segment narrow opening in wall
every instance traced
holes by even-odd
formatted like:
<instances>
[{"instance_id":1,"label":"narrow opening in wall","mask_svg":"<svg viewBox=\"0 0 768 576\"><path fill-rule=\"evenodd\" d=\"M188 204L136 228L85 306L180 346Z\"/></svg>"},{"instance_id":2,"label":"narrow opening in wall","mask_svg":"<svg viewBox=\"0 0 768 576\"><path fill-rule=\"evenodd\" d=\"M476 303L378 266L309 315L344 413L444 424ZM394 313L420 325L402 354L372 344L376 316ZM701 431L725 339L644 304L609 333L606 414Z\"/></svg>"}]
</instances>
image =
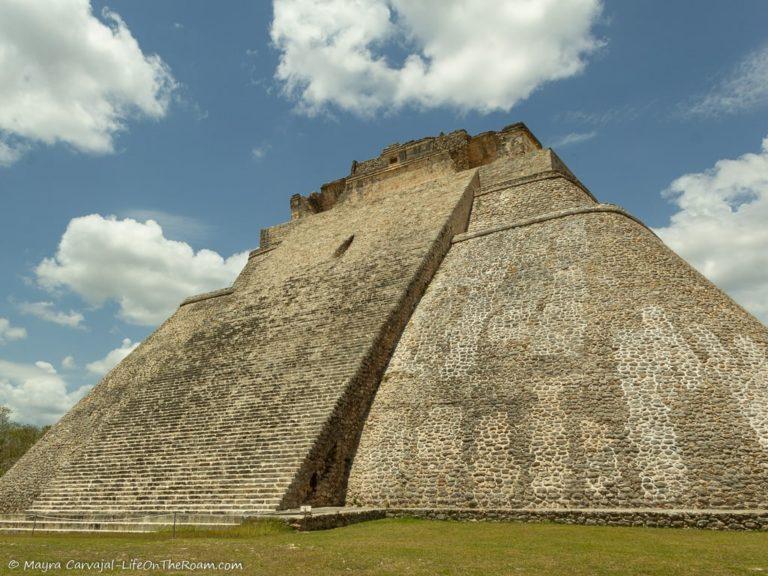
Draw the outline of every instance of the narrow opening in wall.
<instances>
[{"instance_id":1,"label":"narrow opening in wall","mask_svg":"<svg viewBox=\"0 0 768 576\"><path fill-rule=\"evenodd\" d=\"M391 157L390 157L389 161L390 165L397 163L397 157L393 157L395 156Z\"/></svg>"},{"instance_id":2,"label":"narrow opening in wall","mask_svg":"<svg viewBox=\"0 0 768 576\"><path fill-rule=\"evenodd\" d=\"M356 236L352 235L344 241L336 250L333 256L336 258L341 257L347 250L352 243L355 237Z\"/></svg>"},{"instance_id":3,"label":"narrow opening in wall","mask_svg":"<svg viewBox=\"0 0 768 576\"><path fill-rule=\"evenodd\" d=\"M317 488L318 482L318 476L317 472L313 472L312 476L311 476L309 484L310 490L311 493L314 494Z\"/></svg>"}]
</instances>

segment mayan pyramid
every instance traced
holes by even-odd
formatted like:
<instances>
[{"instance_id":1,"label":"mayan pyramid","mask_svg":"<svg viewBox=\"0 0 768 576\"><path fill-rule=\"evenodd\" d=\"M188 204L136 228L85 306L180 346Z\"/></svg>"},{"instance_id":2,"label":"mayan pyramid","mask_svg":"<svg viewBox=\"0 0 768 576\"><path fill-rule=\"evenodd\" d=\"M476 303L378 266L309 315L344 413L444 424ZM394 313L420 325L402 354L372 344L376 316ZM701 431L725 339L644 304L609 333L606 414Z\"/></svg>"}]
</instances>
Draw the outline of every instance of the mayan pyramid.
<instances>
[{"instance_id":1,"label":"mayan pyramid","mask_svg":"<svg viewBox=\"0 0 768 576\"><path fill-rule=\"evenodd\" d=\"M135 513L169 511L251 514L307 504L430 509L768 509L768 329L668 249L644 224L615 205L599 203L549 148L545 149L524 125L517 124L473 137L462 131L389 146L375 159L353 163L349 176L322 186L320 193L291 198L292 221L262 230L260 243L232 287L186 299L175 313L86 396L0 480L0 511L51 514Z\"/></svg>"}]
</instances>

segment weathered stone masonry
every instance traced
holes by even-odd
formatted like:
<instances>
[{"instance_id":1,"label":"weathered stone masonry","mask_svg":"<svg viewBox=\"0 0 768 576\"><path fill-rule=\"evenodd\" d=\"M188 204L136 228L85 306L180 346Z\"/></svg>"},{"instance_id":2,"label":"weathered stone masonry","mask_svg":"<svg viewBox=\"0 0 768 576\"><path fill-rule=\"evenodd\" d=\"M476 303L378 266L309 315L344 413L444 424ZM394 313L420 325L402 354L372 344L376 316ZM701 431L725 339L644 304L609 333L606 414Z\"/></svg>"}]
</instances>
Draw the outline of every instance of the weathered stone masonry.
<instances>
[{"instance_id":1,"label":"weathered stone masonry","mask_svg":"<svg viewBox=\"0 0 768 576\"><path fill-rule=\"evenodd\" d=\"M766 508L768 504L768 457L766 439L768 409L767 329L665 247L650 230L615 207L600 205L572 178L538 168L540 175L521 174L510 162L496 162L480 168L480 185L467 234L458 236L405 331L386 372L365 427L349 483L348 501L357 504L399 508L515 509L666 508Z\"/></svg>"},{"instance_id":2,"label":"weathered stone masonry","mask_svg":"<svg viewBox=\"0 0 768 576\"><path fill-rule=\"evenodd\" d=\"M83 399L0 482L0 504L4 512L69 513L125 513L171 510L252 513L300 505L361 505L426 516L717 526L763 526L768 500L768 330L668 249L650 230L618 207L599 203L551 151L543 148L523 124L471 137L462 131L387 147L378 158L353 163L349 176L323 186L319 193L291 198L292 221L262 231L260 245L232 287L187 299L176 313Z\"/></svg>"}]
</instances>

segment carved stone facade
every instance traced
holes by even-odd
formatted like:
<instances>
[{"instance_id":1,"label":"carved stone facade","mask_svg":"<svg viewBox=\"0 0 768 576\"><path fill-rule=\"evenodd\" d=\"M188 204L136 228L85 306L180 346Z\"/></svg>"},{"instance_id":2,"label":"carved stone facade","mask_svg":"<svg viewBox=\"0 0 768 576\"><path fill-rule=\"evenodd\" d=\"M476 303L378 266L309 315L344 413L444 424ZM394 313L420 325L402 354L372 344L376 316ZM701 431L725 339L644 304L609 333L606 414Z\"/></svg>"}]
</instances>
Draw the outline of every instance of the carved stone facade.
<instances>
[{"instance_id":1,"label":"carved stone facade","mask_svg":"<svg viewBox=\"0 0 768 576\"><path fill-rule=\"evenodd\" d=\"M551 151L543 148L523 124L472 137L463 131L387 147L378 158L353 164L351 173L309 196L291 198L292 221L262 231L261 243L232 287L187 299L176 313L83 399L0 481L0 505L5 512L118 513L161 511L252 513L300 505L358 505L434 517L438 510L454 510L446 517L581 518L579 510L605 509L605 519L626 510L631 523L650 510L758 510L768 508L768 330L667 248L648 228L618 207L599 203ZM489 512L523 509L539 513Z\"/></svg>"}]
</instances>

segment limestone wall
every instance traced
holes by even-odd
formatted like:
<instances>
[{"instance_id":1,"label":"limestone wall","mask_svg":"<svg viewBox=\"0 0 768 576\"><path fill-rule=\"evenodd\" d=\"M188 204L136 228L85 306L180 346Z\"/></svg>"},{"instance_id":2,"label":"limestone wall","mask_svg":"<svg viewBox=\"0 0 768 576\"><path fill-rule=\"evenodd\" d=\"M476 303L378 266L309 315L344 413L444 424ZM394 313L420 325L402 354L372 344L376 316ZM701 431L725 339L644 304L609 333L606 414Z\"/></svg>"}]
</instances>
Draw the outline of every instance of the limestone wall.
<instances>
[{"instance_id":1,"label":"limestone wall","mask_svg":"<svg viewBox=\"0 0 768 576\"><path fill-rule=\"evenodd\" d=\"M351 472L347 503L398 508L721 508L756 509L768 507L768 330L668 249L651 231L619 212L584 212L546 220L547 211L592 204L591 196L566 178L549 178L493 192L517 167L492 165L481 168L481 188L473 208L469 232L541 216L537 222L455 242L407 326L385 374L364 429Z\"/></svg>"},{"instance_id":2,"label":"limestone wall","mask_svg":"<svg viewBox=\"0 0 768 576\"><path fill-rule=\"evenodd\" d=\"M571 181L556 173L548 173L538 178L530 178L511 187L484 189L477 195L474 201L469 232L476 232L489 228L537 217L552 212L573 208L595 205L596 203L588 193Z\"/></svg>"}]
</instances>

